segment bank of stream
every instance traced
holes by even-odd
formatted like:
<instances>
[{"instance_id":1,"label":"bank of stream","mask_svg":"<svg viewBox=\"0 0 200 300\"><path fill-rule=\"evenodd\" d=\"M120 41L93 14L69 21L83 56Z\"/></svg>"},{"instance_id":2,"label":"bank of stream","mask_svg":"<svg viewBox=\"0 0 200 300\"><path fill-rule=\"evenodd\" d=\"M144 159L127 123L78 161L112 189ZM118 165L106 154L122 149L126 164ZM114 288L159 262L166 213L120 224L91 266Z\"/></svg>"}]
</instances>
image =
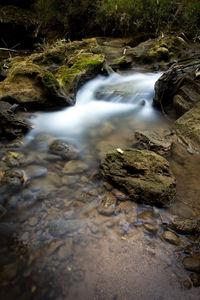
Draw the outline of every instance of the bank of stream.
<instances>
[{"instance_id":1,"label":"bank of stream","mask_svg":"<svg viewBox=\"0 0 200 300\"><path fill-rule=\"evenodd\" d=\"M86 84L78 92L75 106L57 112L25 114L31 123L33 128L23 140L1 145L1 156L12 172L19 170L23 173L21 187L14 183L13 188L1 187L1 227L2 242L0 253L1 299L68 299L109 299L117 300L148 299L199 299L199 289L192 286L188 272L183 268L182 260L190 251L199 249L199 244L191 237L183 235L174 235L175 240L169 243L163 237L163 233L174 216L189 218L200 214L200 190L198 176L200 172L200 155L188 153L181 144L175 143L169 158L170 164L177 181L177 193L174 203L168 208L159 208L133 202L117 189L104 182L99 175L100 162L108 150L115 149L121 150L134 146L136 142L134 135L136 130L165 130L166 135L170 135L170 121L151 106L154 93L154 84L161 74L157 73L144 73L132 71L120 74L112 74L108 77L99 76ZM65 143L71 146L71 160L60 150ZM108 210L101 209L101 203L106 198L113 203ZM12 175L13 181L17 181L16 176Z\"/></svg>"}]
</instances>

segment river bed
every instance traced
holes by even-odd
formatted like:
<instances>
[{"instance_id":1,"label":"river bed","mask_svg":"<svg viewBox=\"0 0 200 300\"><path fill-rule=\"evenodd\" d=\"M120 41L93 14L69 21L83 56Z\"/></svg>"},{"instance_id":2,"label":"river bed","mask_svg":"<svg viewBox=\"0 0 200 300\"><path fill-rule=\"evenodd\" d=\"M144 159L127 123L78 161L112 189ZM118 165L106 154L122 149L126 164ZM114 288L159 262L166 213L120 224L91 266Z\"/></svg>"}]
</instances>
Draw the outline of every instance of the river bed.
<instances>
[{"instance_id":1,"label":"river bed","mask_svg":"<svg viewBox=\"0 0 200 300\"><path fill-rule=\"evenodd\" d=\"M169 208L161 209L123 199L124 195L110 185L103 183L98 173L100 161L108 150L116 148L124 149L133 146L135 142L134 134L135 130L157 130L164 129L170 133L170 121L164 118L161 113L151 106L154 93L154 84L161 74L131 72L120 75L115 73L108 77L99 76L82 87L78 92L75 106L58 112L29 114L29 118L33 128L25 138L16 143L1 146L1 156L4 162L8 150L15 159L10 161L10 169L19 169L23 171L23 186L18 189L10 189L1 188L1 224L2 243L0 251L0 259L1 299L54 299L58 300L67 299L129 300L136 299L199 299L199 288L187 289L189 272L184 270L182 262L185 247L200 247L187 236L180 236L181 245L175 246L163 240L162 234L170 220L176 215L187 217L199 215L200 209L200 188L198 182L198 174L200 174L200 155L188 153L182 145L176 144L173 148L170 163L177 180L177 193L175 201ZM77 152L77 157L70 161L50 151L49 146L57 140L72 144ZM105 196L117 199L117 204L111 213L103 213L98 209ZM17 157L15 153L20 153L21 157Z\"/></svg>"}]
</instances>

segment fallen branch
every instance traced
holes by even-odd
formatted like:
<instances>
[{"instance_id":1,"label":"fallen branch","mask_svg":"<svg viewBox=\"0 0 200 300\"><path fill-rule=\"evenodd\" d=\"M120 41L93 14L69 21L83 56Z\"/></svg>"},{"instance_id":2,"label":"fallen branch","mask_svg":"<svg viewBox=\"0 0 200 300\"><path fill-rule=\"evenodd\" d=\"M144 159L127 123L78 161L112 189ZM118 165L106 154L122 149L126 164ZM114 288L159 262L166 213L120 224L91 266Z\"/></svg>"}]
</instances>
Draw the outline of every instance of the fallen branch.
<instances>
[{"instance_id":1,"label":"fallen branch","mask_svg":"<svg viewBox=\"0 0 200 300\"><path fill-rule=\"evenodd\" d=\"M13 52L19 52L17 50L6 48L0 48L0 51L4 51Z\"/></svg>"}]
</instances>

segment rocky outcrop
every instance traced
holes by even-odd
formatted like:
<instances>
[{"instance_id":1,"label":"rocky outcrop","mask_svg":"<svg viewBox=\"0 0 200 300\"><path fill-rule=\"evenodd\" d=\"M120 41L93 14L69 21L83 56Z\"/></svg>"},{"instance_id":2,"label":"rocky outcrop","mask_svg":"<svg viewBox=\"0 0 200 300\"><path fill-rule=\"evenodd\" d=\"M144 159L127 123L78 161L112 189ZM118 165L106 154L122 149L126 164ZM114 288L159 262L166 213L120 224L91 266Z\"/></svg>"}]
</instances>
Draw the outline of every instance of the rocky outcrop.
<instances>
[{"instance_id":1,"label":"rocky outcrop","mask_svg":"<svg viewBox=\"0 0 200 300\"><path fill-rule=\"evenodd\" d=\"M188 59L172 67L159 78L155 85L155 96L153 102L154 106L162 107L166 110L168 108L172 108L176 112L177 116L180 116L195 106L200 100L200 72L199 74L200 63L199 59L195 60L196 59Z\"/></svg>"},{"instance_id":2,"label":"rocky outcrop","mask_svg":"<svg viewBox=\"0 0 200 300\"><path fill-rule=\"evenodd\" d=\"M7 77L0 84L0 100L8 101L12 103L16 103L21 104L25 107L31 109L45 109L62 107L74 104L74 97L78 89L82 85L100 72L104 62L104 55L100 54L94 54L89 51L97 45L95 39L85 40L85 41L69 43L62 42L54 44L52 47L38 54L34 54L27 57L16 57L7 61L3 65L5 69L3 74Z\"/></svg>"},{"instance_id":3,"label":"rocky outcrop","mask_svg":"<svg viewBox=\"0 0 200 300\"><path fill-rule=\"evenodd\" d=\"M128 149L124 151L117 149L107 153L106 157L102 160L100 169L101 173L105 179L125 192L133 200L140 201L151 205L164 206L169 204L173 199L175 195L175 180L170 170L169 165L166 159L149 150L144 150Z\"/></svg>"}]
</instances>

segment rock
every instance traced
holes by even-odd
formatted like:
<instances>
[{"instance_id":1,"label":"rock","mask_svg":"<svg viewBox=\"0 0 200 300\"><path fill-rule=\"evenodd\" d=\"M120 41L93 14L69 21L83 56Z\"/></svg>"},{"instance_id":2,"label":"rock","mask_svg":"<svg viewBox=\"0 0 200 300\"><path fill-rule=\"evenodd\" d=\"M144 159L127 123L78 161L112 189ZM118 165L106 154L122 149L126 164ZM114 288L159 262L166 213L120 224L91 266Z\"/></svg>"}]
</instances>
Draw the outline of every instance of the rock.
<instances>
[{"instance_id":1,"label":"rock","mask_svg":"<svg viewBox=\"0 0 200 300\"><path fill-rule=\"evenodd\" d=\"M101 204L98 208L98 212L102 215L109 216L114 214L115 213L116 205L116 197L110 192L106 192L102 203Z\"/></svg>"},{"instance_id":2,"label":"rock","mask_svg":"<svg viewBox=\"0 0 200 300\"><path fill-rule=\"evenodd\" d=\"M79 160L75 160L77 161L70 161L66 163L62 171L65 174L78 174L83 173L83 172L88 170L88 165L83 162Z\"/></svg>"},{"instance_id":3,"label":"rock","mask_svg":"<svg viewBox=\"0 0 200 300\"><path fill-rule=\"evenodd\" d=\"M38 109L54 109L65 106L73 105L76 92L84 83L93 78L99 73L100 73L104 63L104 54L100 53L94 53L90 50L98 46L95 38L82 41L76 41L68 43L63 42L59 45L55 43L50 47L42 52L30 55L25 57L19 56L12 58L6 62L7 69L6 76L7 76L0 84L0 100L11 100L22 105L22 106L33 110Z\"/></svg>"},{"instance_id":4,"label":"rock","mask_svg":"<svg viewBox=\"0 0 200 300\"><path fill-rule=\"evenodd\" d=\"M71 238L68 238L63 246L60 247L58 251L58 259L62 260L66 259L65 260L70 256L72 255L73 249L73 242Z\"/></svg>"},{"instance_id":5,"label":"rock","mask_svg":"<svg viewBox=\"0 0 200 300\"><path fill-rule=\"evenodd\" d=\"M196 75L196 71L200 66L200 62L194 59L181 62L173 67L173 66L161 76L158 80L155 85L155 95L153 101L153 105L163 109L168 112L168 108L173 109L177 116L181 116L192 108L198 103L200 90L200 82Z\"/></svg>"},{"instance_id":6,"label":"rock","mask_svg":"<svg viewBox=\"0 0 200 300\"><path fill-rule=\"evenodd\" d=\"M28 220L28 224L31 226L33 226L37 225L38 221L38 218L34 216L32 217Z\"/></svg>"},{"instance_id":7,"label":"rock","mask_svg":"<svg viewBox=\"0 0 200 300\"><path fill-rule=\"evenodd\" d=\"M6 102L2 101L0 101L0 137L5 137L12 140L13 139L23 136L31 128L27 121L26 121L19 117L19 115L15 113L12 109L12 105Z\"/></svg>"},{"instance_id":8,"label":"rock","mask_svg":"<svg viewBox=\"0 0 200 300\"><path fill-rule=\"evenodd\" d=\"M21 160L23 159L24 155L16 152L12 152L10 151L1 159L6 162L6 164L10 167L14 167L19 166Z\"/></svg>"},{"instance_id":9,"label":"rock","mask_svg":"<svg viewBox=\"0 0 200 300\"><path fill-rule=\"evenodd\" d=\"M181 234L196 234L200 233L200 220L198 217L197 219L193 218L189 219L178 217L177 216L174 220L170 221L169 225L169 229L170 228L175 231Z\"/></svg>"},{"instance_id":10,"label":"rock","mask_svg":"<svg viewBox=\"0 0 200 300\"><path fill-rule=\"evenodd\" d=\"M28 180L28 179L24 171L19 169L13 169L6 171L3 178L1 182L2 183L5 185L7 185L14 188L19 188L23 186Z\"/></svg>"},{"instance_id":11,"label":"rock","mask_svg":"<svg viewBox=\"0 0 200 300\"><path fill-rule=\"evenodd\" d=\"M137 219L146 221L150 221L155 217L153 212L151 211L146 211L148 210L144 211L137 215Z\"/></svg>"},{"instance_id":12,"label":"rock","mask_svg":"<svg viewBox=\"0 0 200 300\"><path fill-rule=\"evenodd\" d=\"M172 146L172 142L169 136L163 131L156 131L158 132L150 131L141 131L137 130L135 133L135 137L138 141L136 147L140 149L145 149L153 151L160 155L167 155L170 151Z\"/></svg>"},{"instance_id":13,"label":"rock","mask_svg":"<svg viewBox=\"0 0 200 300\"><path fill-rule=\"evenodd\" d=\"M80 176L76 175L71 175L73 176L68 175L64 175L66 176L63 176L61 180L62 184L69 185L75 184L76 182L80 181Z\"/></svg>"},{"instance_id":14,"label":"rock","mask_svg":"<svg viewBox=\"0 0 200 300\"><path fill-rule=\"evenodd\" d=\"M51 222L49 226L49 233L54 236L56 237L71 233L78 230L80 227L82 225L80 220L55 220Z\"/></svg>"},{"instance_id":15,"label":"rock","mask_svg":"<svg viewBox=\"0 0 200 300\"><path fill-rule=\"evenodd\" d=\"M116 150L108 152L106 156L101 162L100 171L105 179L125 192L131 199L153 205L164 206L169 204L173 200L175 193L175 180L170 170L168 162L164 158L149 150L144 150L128 149L121 153Z\"/></svg>"},{"instance_id":16,"label":"rock","mask_svg":"<svg viewBox=\"0 0 200 300\"><path fill-rule=\"evenodd\" d=\"M149 53L153 60L156 61L162 60L167 61L172 57L178 57L181 51L186 48L186 43L183 39L183 38L176 36L171 36L173 37L168 37L164 38L159 41L151 48Z\"/></svg>"},{"instance_id":17,"label":"rock","mask_svg":"<svg viewBox=\"0 0 200 300\"><path fill-rule=\"evenodd\" d=\"M155 234L158 230L157 226L154 225L149 223L145 223L144 225L144 229L149 232L153 234Z\"/></svg>"},{"instance_id":18,"label":"rock","mask_svg":"<svg viewBox=\"0 0 200 300\"><path fill-rule=\"evenodd\" d=\"M46 175L48 171L47 168L37 165L32 165L28 166L25 170L28 177L32 179L44 176Z\"/></svg>"},{"instance_id":19,"label":"rock","mask_svg":"<svg viewBox=\"0 0 200 300\"><path fill-rule=\"evenodd\" d=\"M10 66L9 73L6 79L2 82L0 82L0 100L6 101L12 99L12 101L28 109L37 109L56 108L60 106L66 106L70 104L70 100L67 101L67 97L64 98L58 81L52 73L31 62L29 58L17 57L10 60Z\"/></svg>"},{"instance_id":20,"label":"rock","mask_svg":"<svg viewBox=\"0 0 200 300\"><path fill-rule=\"evenodd\" d=\"M198 104L198 105L187 112L176 121L173 127L174 130L177 134L184 142L195 150L200 152L200 121L199 123L200 115L200 104Z\"/></svg>"},{"instance_id":21,"label":"rock","mask_svg":"<svg viewBox=\"0 0 200 300\"><path fill-rule=\"evenodd\" d=\"M170 231L164 231L162 234L163 239L169 243L177 246L181 244L181 240L180 239L177 235Z\"/></svg>"},{"instance_id":22,"label":"rock","mask_svg":"<svg viewBox=\"0 0 200 300\"><path fill-rule=\"evenodd\" d=\"M185 257L182 262L183 264L185 269L189 271L194 272L200 273L200 256L188 256L190 257Z\"/></svg>"},{"instance_id":23,"label":"rock","mask_svg":"<svg viewBox=\"0 0 200 300\"><path fill-rule=\"evenodd\" d=\"M200 285L200 274L195 273L191 273L193 274L190 274L190 278L192 282L194 287L199 287Z\"/></svg>"},{"instance_id":24,"label":"rock","mask_svg":"<svg viewBox=\"0 0 200 300\"><path fill-rule=\"evenodd\" d=\"M63 140L55 140L55 141L51 143L49 149L52 153L60 156L64 159L69 160L76 159L78 156L78 149L72 145L68 143Z\"/></svg>"}]
</instances>

